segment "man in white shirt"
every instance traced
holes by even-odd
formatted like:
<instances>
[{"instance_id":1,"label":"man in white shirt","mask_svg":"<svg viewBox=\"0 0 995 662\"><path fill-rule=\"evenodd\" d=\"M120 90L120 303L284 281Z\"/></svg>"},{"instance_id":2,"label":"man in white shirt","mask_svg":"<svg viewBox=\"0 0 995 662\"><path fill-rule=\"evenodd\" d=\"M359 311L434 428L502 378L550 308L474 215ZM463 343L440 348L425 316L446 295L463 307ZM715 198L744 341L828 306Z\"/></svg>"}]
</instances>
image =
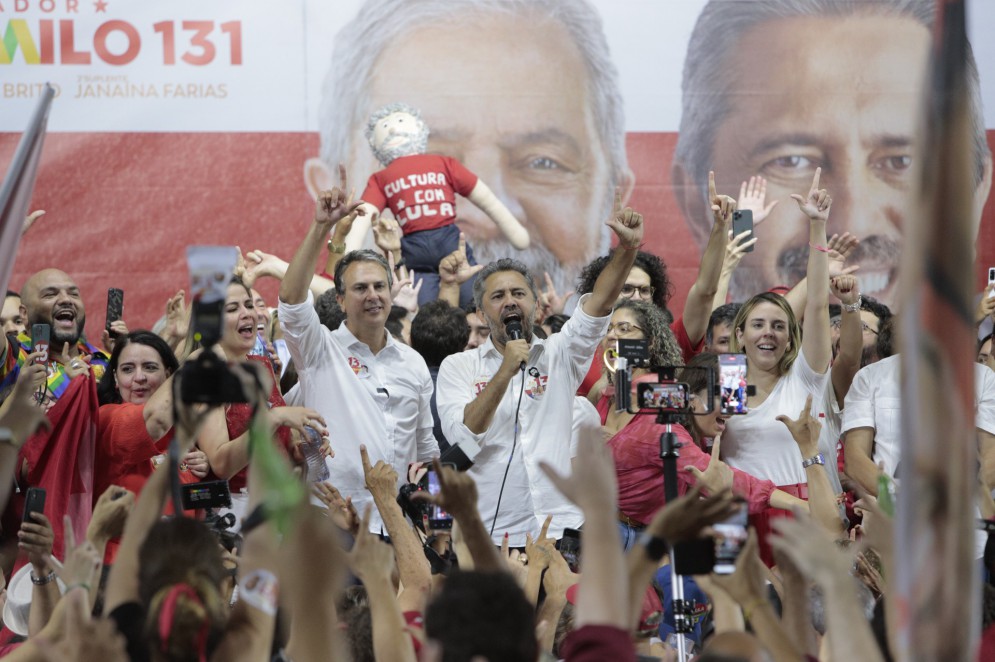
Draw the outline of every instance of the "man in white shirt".
<instances>
[{"instance_id":1,"label":"man in white shirt","mask_svg":"<svg viewBox=\"0 0 995 662\"><path fill-rule=\"evenodd\" d=\"M314 221L289 266L280 288L279 320L299 377L302 404L320 412L328 423L335 457L327 460L333 484L344 497L351 497L360 512L373 501L365 486L359 446L365 444L372 462L383 460L393 466L399 477L406 477L409 462L424 461L438 455L431 410L432 380L423 358L411 348L394 340L384 327L391 307L392 273L383 257L370 250L348 252L335 269L336 298L346 314L346 321L333 333L320 323L308 286L316 261L333 225L356 209L346 205L344 192L337 189L322 193L317 200ZM370 523L371 531L380 531L381 519L374 507Z\"/></svg>"},{"instance_id":2,"label":"man in white shirt","mask_svg":"<svg viewBox=\"0 0 995 662\"><path fill-rule=\"evenodd\" d=\"M608 223L620 241L590 294L582 297L574 313L559 333L545 340L533 336L538 289L524 264L508 258L489 263L478 275L473 291L478 313L490 328L489 338L480 347L450 356L442 363L437 382L437 403L444 434L464 461L474 463L469 470L478 487L480 512L496 544L507 534L511 546L524 546L527 533L537 534L546 515L553 515L550 533L559 538L564 527L577 528L584 520L579 510L559 493L538 467L542 461L562 473L569 473L571 436L574 425L575 393L585 374L598 343L605 334L611 310L630 271L643 236L642 216L628 208L623 209L617 195L612 216Z\"/></svg>"},{"instance_id":3,"label":"man in white shirt","mask_svg":"<svg viewBox=\"0 0 995 662\"><path fill-rule=\"evenodd\" d=\"M900 451L901 384L899 380L900 357L896 354L866 366L857 372L846 396L842 428L845 446L845 472L873 495L877 495L877 479L882 470L877 467L882 463L884 472L894 478L899 463ZM979 440L979 452L986 480L991 486L995 471L995 372L974 363L976 424Z\"/></svg>"}]
</instances>

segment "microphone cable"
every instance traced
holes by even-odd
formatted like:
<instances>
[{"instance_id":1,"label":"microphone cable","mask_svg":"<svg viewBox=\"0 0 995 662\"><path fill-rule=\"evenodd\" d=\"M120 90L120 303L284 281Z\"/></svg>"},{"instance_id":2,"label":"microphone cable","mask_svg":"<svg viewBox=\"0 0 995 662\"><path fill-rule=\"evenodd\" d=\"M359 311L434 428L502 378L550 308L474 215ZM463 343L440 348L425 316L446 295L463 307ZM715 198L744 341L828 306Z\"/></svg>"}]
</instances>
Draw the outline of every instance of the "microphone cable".
<instances>
[{"instance_id":1,"label":"microphone cable","mask_svg":"<svg viewBox=\"0 0 995 662\"><path fill-rule=\"evenodd\" d=\"M522 378L522 382L518 400L515 412L515 424L511 451L506 465L492 522L489 533L492 538L504 491L506 482L514 455L520 430L519 415L526 378L524 371L521 374Z\"/></svg>"}]
</instances>

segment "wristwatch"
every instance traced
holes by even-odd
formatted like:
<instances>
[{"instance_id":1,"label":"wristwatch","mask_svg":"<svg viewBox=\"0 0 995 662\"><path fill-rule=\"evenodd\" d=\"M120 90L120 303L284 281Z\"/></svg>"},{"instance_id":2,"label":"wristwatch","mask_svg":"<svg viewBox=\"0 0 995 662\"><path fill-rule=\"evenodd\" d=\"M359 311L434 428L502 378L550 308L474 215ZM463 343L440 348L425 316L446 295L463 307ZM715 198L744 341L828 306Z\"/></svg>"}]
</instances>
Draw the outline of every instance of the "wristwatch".
<instances>
[{"instance_id":1,"label":"wristwatch","mask_svg":"<svg viewBox=\"0 0 995 662\"><path fill-rule=\"evenodd\" d=\"M330 253L340 254L344 254L346 251L346 244L344 243L338 244L334 243L334 240L330 238L327 243L327 247Z\"/></svg>"},{"instance_id":2,"label":"wristwatch","mask_svg":"<svg viewBox=\"0 0 995 662\"><path fill-rule=\"evenodd\" d=\"M813 465L821 465L825 466L825 459L824 454L821 452L816 455L808 459L802 461L802 468L807 468Z\"/></svg>"}]
</instances>

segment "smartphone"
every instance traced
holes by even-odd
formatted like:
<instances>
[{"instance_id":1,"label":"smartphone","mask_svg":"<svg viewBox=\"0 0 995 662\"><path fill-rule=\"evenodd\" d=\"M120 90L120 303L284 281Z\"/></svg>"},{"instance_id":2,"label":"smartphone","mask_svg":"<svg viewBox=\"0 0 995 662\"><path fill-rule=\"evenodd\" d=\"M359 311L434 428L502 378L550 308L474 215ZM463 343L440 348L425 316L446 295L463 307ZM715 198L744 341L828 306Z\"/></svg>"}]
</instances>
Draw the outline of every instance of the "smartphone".
<instances>
[{"instance_id":1,"label":"smartphone","mask_svg":"<svg viewBox=\"0 0 995 662\"><path fill-rule=\"evenodd\" d=\"M124 294L123 290L116 288L109 288L107 294L107 307L105 327L109 333L111 338L117 338L118 334L111 330L111 323L122 319L123 311L123 298Z\"/></svg>"},{"instance_id":2,"label":"smartphone","mask_svg":"<svg viewBox=\"0 0 995 662\"><path fill-rule=\"evenodd\" d=\"M744 414L748 413L747 398L747 373L746 354L723 353L718 355L719 363L720 397L720 412L723 416Z\"/></svg>"},{"instance_id":3,"label":"smartphone","mask_svg":"<svg viewBox=\"0 0 995 662\"><path fill-rule=\"evenodd\" d=\"M572 572L576 573L579 572L580 562L581 546L580 531L569 528L564 528L561 539L557 542L557 547L561 555L566 561Z\"/></svg>"},{"instance_id":4,"label":"smartphone","mask_svg":"<svg viewBox=\"0 0 995 662\"><path fill-rule=\"evenodd\" d=\"M429 514L429 526L431 530L448 530L452 528L453 518L448 512L436 504L431 504ZM425 476L428 494L438 495L441 489L437 472L433 469L429 469ZM448 465L451 467L455 470L455 465Z\"/></svg>"},{"instance_id":5,"label":"smartphone","mask_svg":"<svg viewBox=\"0 0 995 662\"><path fill-rule=\"evenodd\" d=\"M215 480L182 485L182 505L184 510L224 508L231 508L232 504L228 480Z\"/></svg>"},{"instance_id":6,"label":"smartphone","mask_svg":"<svg viewBox=\"0 0 995 662\"><path fill-rule=\"evenodd\" d=\"M38 523L34 519L30 517L31 513L36 512L44 513L46 498L46 489L39 487L31 487L27 489L22 521L34 523Z\"/></svg>"},{"instance_id":7,"label":"smartphone","mask_svg":"<svg viewBox=\"0 0 995 662\"><path fill-rule=\"evenodd\" d=\"M667 412L675 413L687 411L689 407L689 385L682 382L662 382L658 383L638 383L637 400L639 409L657 409Z\"/></svg>"},{"instance_id":8,"label":"smartphone","mask_svg":"<svg viewBox=\"0 0 995 662\"><path fill-rule=\"evenodd\" d=\"M715 562L713 570L716 574L731 574L735 568L735 562L747 541L748 535L747 525L748 521L748 513L746 507L740 507L740 509L726 520L712 525L715 532Z\"/></svg>"},{"instance_id":9,"label":"smartphone","mask_svg":"<svg viewBox=\"0 0 995 662\"><path fill-rule=\"evenodd\" d=\"M47 324L42 323L32 325L32 352L40 351L44 353L42 357L37 360L38 363L49 363L49 355L51 332L51 327Z\"/></svg>"},{"instance_id":10,"label":"smartphone","mask_svg":"<svg viewBox=\"0 0 995 662\"><path fill-rule=\"evenodd\" d=\"M752 210L742 210L738 210L733 213L733 238L744 232L751 232L744 241L748 241L754 238L753 227L754 223ZM753 252L756 244L748 246L743 250L746 252Z\"/></svg>"},{"instance_id":11,"label":"smartphone","mask_svg":"<svg viewBox=\"0 0 995 662\"><path fill-rule=\"evenodd\" d=\"M995 283L995 267L989 267L988 272L988 284L990 288ZM992 290L989 295L989 298L995 298L995 290Z\"/></svg>"}]
</instances>

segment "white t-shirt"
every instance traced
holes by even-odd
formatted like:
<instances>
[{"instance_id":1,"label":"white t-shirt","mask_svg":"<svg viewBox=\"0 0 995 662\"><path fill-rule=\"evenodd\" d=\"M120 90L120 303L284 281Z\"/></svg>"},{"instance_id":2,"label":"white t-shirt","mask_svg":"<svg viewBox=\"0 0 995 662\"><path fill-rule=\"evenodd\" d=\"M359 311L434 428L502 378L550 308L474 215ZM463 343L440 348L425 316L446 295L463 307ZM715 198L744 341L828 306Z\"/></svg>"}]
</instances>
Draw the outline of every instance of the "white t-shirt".
<instances>
[{"instance_id":1,"label":"white t-shirt","mask_svg":"<svg viewBox=\"0 0 995 662\"><path fill-rule=\"evenodd\" d=\"M835 440L829 441L830 432L825 422L832 409L827 410L827 405L832 396L829 372L818 374L809 365L802 350L788 372L780 379L764 402L758 406L751 406L747 415L733 416L728 419L726 429L722 436L722 459L731 466L760 478L768 479L780 486L807 483L801 452L786 426L775 419L781 414L796 419L803 408L809 393L813 398L813 417L823 415L823 430L819 442L819 450L825 455L827 472L835 490L839 485L835 460Z\"/></svg>"}]
</instances>

